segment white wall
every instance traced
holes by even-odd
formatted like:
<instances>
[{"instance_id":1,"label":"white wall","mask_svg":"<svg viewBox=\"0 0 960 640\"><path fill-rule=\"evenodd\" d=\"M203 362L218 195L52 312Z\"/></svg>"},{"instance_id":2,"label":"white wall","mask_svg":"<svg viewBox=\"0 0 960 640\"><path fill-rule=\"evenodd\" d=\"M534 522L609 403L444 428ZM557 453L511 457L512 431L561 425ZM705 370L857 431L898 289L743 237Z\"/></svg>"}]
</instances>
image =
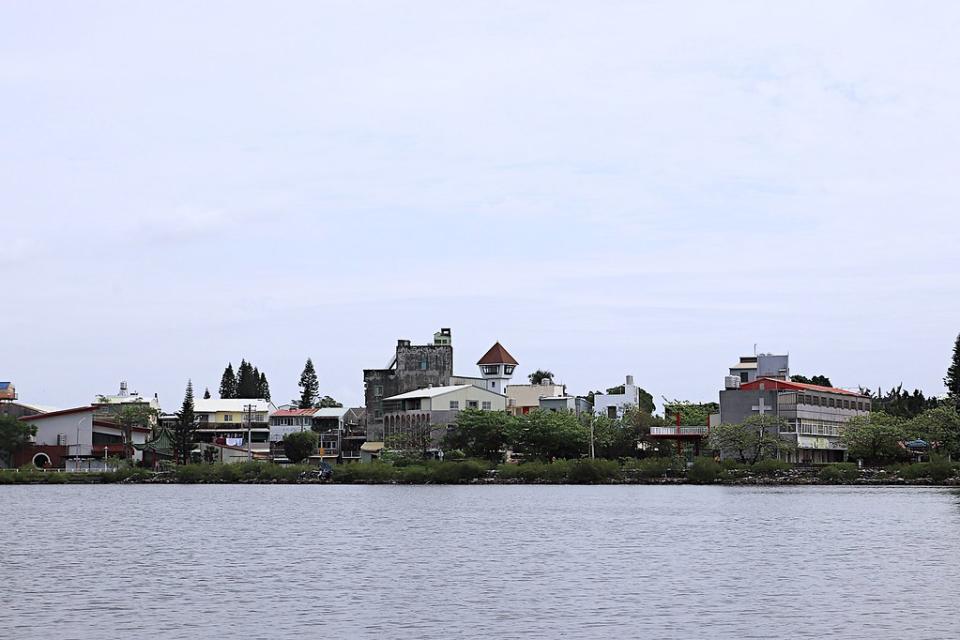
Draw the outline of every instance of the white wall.
<instances>
[{"instance_id":1,"label":"white wall","mask_svg":"<svg viewBox=\"0 0 960 640\"><path fill-rule=\"evenodd\" d=\"M38 428L34 440L36 444L54 446L58 444L58 435L64 435L68 450L68 456L77 455L91 455L93 415L92 411L81 413L73 413L29 421ZM80 445L78 450L78 436Z\"/></svg>"}]
</instances>

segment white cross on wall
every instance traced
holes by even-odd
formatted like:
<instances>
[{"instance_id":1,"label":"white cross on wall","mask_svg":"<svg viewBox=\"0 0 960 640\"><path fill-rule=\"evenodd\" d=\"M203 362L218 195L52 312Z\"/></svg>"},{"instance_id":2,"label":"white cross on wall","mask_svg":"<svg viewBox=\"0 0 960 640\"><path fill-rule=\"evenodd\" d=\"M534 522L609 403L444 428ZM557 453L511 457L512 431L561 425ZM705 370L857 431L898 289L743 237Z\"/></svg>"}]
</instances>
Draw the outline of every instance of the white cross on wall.
<instances>
[{"instance_id":1,"label":"white cross on wall","mask_svg":"<svg viewBox=\"0 0 960 640\"><path fill-rule=\"evenodd\" d=\"M761 397L759 400L759 404L751 407L752 410L759 413L761 416L765 415L766 411L772 408L765 405L765 399Z\"/></svg>"}]
</instances>

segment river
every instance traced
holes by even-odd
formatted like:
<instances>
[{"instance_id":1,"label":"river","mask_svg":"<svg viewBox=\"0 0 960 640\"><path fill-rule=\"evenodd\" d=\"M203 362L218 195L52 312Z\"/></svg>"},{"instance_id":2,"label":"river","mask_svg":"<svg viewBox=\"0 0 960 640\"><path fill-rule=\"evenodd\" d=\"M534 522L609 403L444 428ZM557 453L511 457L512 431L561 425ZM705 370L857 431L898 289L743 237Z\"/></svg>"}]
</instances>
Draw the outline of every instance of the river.
<instances>
[{"instance_id":1,"label":"river","mask_svg":"<svg viewBox=\"0 0 960 640\"><path fill-rule=\"evenodd\" d=\"M865 638L957 638L960 634L960 492L935 488L614 486L76 485L0 486L2 563L0 567L0 638L379 638Z\"/></svg>"}]
</instances>

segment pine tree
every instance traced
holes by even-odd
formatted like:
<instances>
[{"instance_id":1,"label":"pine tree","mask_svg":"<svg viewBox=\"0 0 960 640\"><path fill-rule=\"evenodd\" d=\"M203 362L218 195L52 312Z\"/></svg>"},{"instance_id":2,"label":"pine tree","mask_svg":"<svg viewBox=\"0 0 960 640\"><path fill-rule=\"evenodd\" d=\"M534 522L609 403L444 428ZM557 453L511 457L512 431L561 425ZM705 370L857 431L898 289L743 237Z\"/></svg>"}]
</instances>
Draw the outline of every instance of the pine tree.
<instances>
[{"instance_id":1,"label":"pine tree","mask_svg":"<svg viewBox=\"0 0 960 640\"><path fill-rule=\"evenodd\" d=\"M209 388L205 388L205 393L204 391L203 399L209 399L211 398L211 394L210 393Z\"/></svg>"},{"instance_id":2,"label":"pine tree","mask_svg":"<svg viewBox=\"0 0 960 640\"><path fill-rule=\"evenodd\" d=\"M236 398L249 399L258 399L259 374L255 379L253 366L243 359L240 366L237 371L237 383Z\"/></svg>"},{"instance_id":3,"label":"pine tree","mask_svg":"<svg viewBox=\"0 0 960 640\"><path fill-rule=\"evenodd\" d=\"M176 413L177 419L173 434L175 461L179 464L188 464L196 435L196 429L192 381L188 380L185 394L181 410Z\"/></svg>"},{"instance_id":4,"label":"pine tree","mask_svg":"<svg viewBox=\"0 0 960 640\"><path fill-rule=\"evenodd\" d=\"M311 408L316 406L319 394L319 385L312 359L308 358L300 378L299 385L301 392L301 396L298 407L304 409Z\"/></svg>"},{"instance_id":5,"label":"pine tree","mask_svg":"<svg viewBox=\"0 0 960 640\"><path fill-rule=\"evenodd\" d=\"M221 399L229 399L237 397L237 380L231 363L229 363L223 374L221 380L219 394Z\"/></svg>"},{"instance_id":6,"label":"pine tree","mask_svg":"<svg viewBox=\"0 0 960 640\"><path fill-rule=\"evenodd\" d=\"M265 373L261 372L259 380L258 391L259 398L270 401L271 399L269 384L266 377Z\"/></svg>"},{"instance_id":7,"label":"pine tree","mask_svg":"<svg viewBox=\"0 0 960 640\"><path fill-rule=\"evenodd\" d=\"M952 361L944 381L948 391L948 398L954 405L960 408L960 335L958 335L954 348Z\"/></svg>"}]
</instances>

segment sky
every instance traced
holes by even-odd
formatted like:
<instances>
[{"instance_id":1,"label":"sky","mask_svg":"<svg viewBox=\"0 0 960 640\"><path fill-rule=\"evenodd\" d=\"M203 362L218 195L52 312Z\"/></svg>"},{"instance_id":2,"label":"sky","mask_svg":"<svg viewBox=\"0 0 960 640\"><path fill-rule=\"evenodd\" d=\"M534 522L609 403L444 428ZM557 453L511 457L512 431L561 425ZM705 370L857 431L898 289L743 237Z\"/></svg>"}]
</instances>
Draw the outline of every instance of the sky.
<instances>
[{"instance_id":1,"label":"sky","mask_svg":"<svg viewBox=\"0 0 960 640\"><path fill-rule=\"evenodd\" d=\"M520 362L517 379L546 367L575 394L615 386L629 373L656 398L715 401L729 367L756 350L790 354L793 373L827 375L839 387L908 385L938 395L960 325L960 83L960 4L949 2L496 2L285 1L37 2L0 4L0 275L4 284L0 325L0 380L13 380L22 400L67 408L116 391L121 380L175 410L188 380L215 393L225 364L247 358L267 374L276 403L293 398L307 356L316 364L322 392L353 406L363 401L362 368L384 367L400 337L427 344L439 327L452 327L456 374L476 375L476 360L498 339Z\"/></svg>"}]
</instances>

